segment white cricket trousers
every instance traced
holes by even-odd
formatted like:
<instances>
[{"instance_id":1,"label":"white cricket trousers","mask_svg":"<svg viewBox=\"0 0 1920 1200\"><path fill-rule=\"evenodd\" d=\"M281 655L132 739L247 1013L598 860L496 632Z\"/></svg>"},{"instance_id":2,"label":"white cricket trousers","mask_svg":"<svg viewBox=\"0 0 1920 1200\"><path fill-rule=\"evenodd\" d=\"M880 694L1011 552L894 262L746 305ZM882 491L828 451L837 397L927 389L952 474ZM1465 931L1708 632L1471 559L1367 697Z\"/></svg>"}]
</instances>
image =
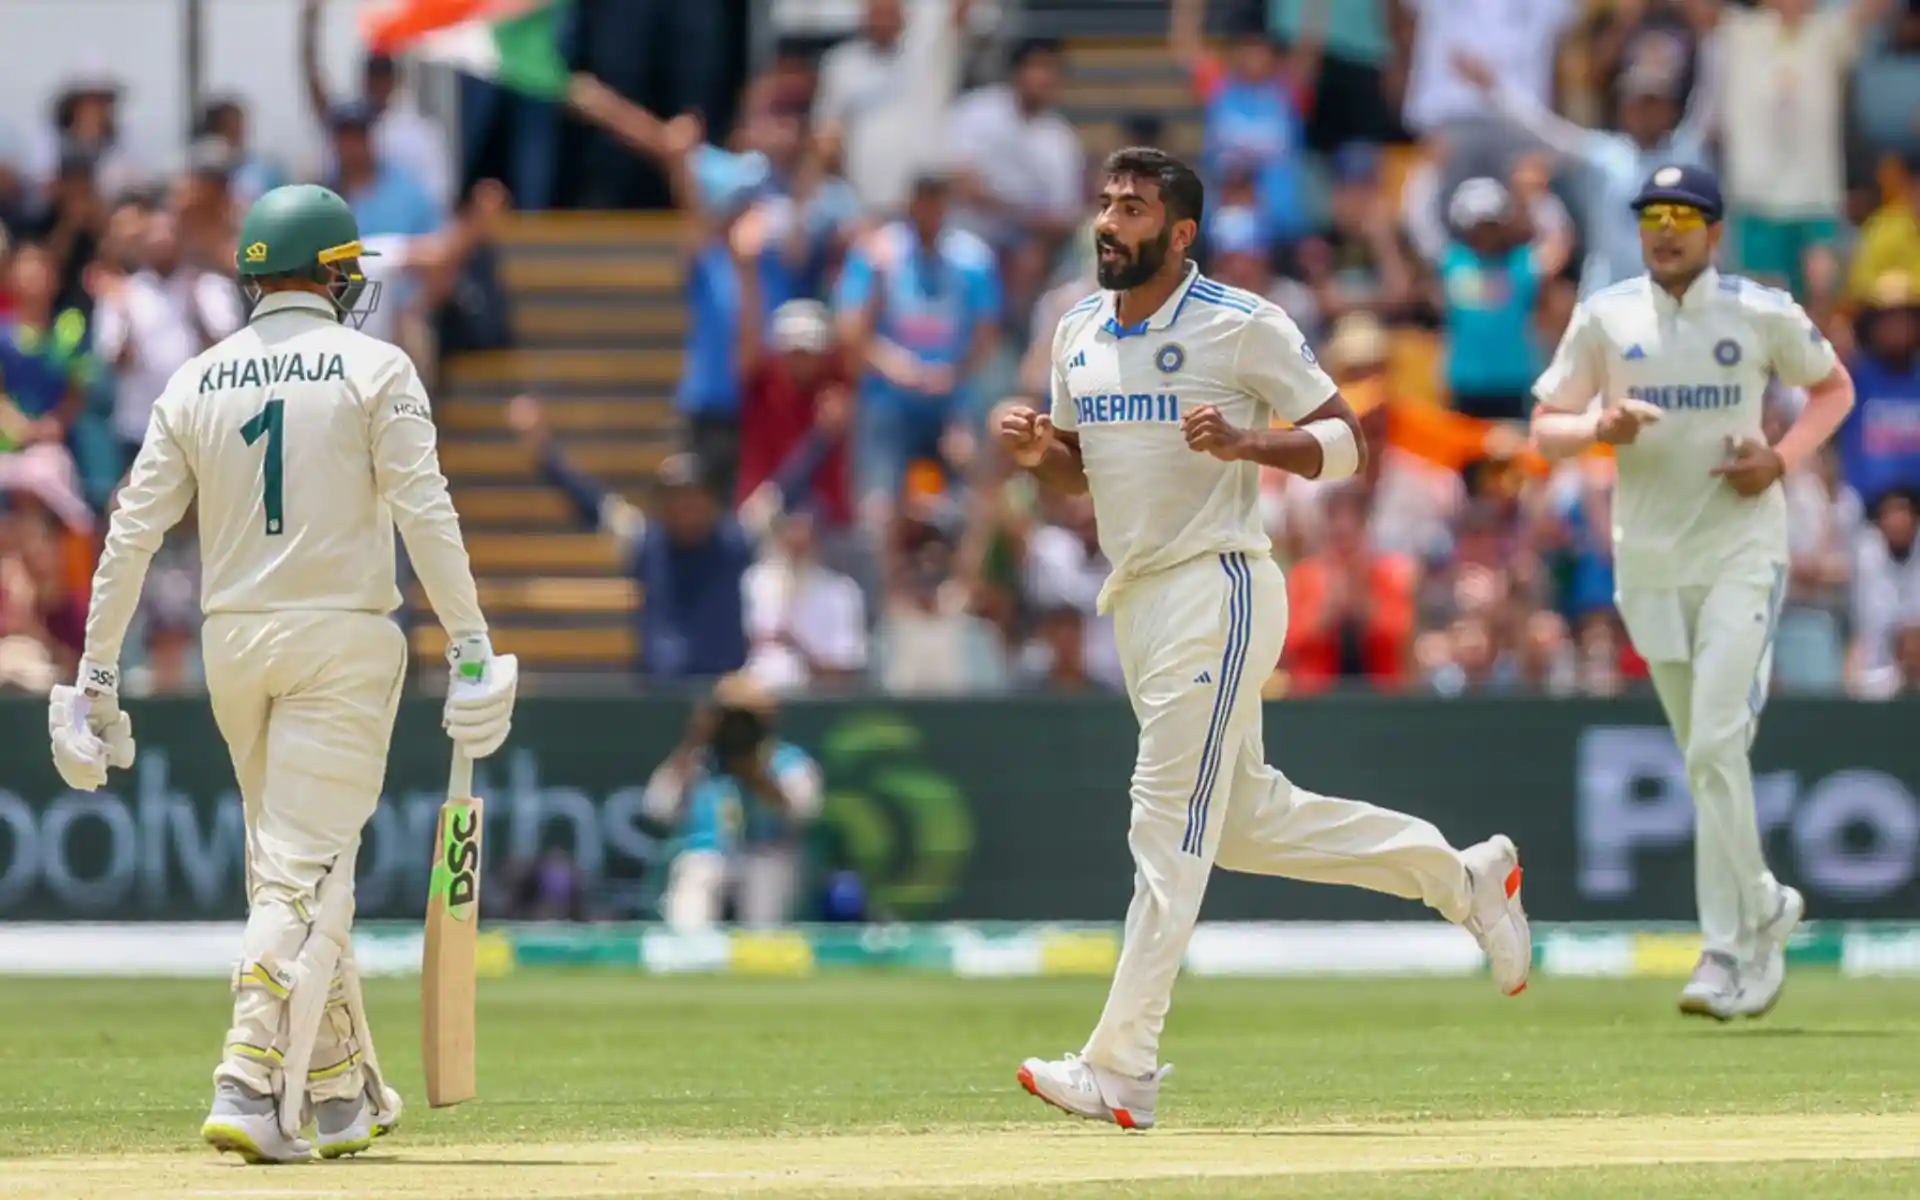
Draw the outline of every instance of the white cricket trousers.
<instances>
[{"instance_id":1,"label":"white cricket trousers","mask_svg":"<svg viewBox=\"0 0 1920 1200\"><path fill-rule=\"evenodd\" d=\"M1424 902L1457 923L1469 914L1470 886L1459 854L1430 822L1389 810L1305 791L1265 763L1260 692L1286 640L1287 604L1283 575L1269 555L1238 553L1200 558L1131 585L1115 600L1116 636L1128 692L1141 731L1131 791L1130 844L1137 872L1120 957L1105 1010L1082 1055L1089 1062L1124 1075L1141 1076L1154 1070L1171 992L1214 865L1241 872L1352 885Z\"/></svg>"},{"instance_id":2,"label":"white cricket trousers","mask_svg":"<svg viewBox=\"0 0 1920 1200\"><path fill-rule=\"evenodd\" d=\"M270 984L275 972L294 963L315 916L321 882L339 861L338 883L348 889L345 921L350 926L353 864L362 830L378 803L406 661L406 637L391 619L373 613L307 611L209 616L202 629L206 679L215 718L232 758L244 805L249 914L235 986L234 1018L215 1079L234 1078L255 1092L272 1092L273 1071L285 1053L285 994ZM349 1097L361 1091L360 1054L336 979L312 1058L308 1084L315 1100Z\"/></svg>"},{"instance_id":3,"label":"white cricket trousers","mask_svg":"<svg viewBox=\"0 0 1920 1200\"><path fill-rule=\"evenodd\" d=\"M1622 591L1617 603L1638 652L1648 660L1650 677L1682 753L1696 817L1696 897L1704 950L1732 955L1742 963L1754 956L1758 931L1777 913L1782 893L1764 858L1749 753L1767 697L1774 634L1784 593L1785 571L1780 567L1772 584L1736 580L1662 591Z\"/></svg>"}]
</instances>

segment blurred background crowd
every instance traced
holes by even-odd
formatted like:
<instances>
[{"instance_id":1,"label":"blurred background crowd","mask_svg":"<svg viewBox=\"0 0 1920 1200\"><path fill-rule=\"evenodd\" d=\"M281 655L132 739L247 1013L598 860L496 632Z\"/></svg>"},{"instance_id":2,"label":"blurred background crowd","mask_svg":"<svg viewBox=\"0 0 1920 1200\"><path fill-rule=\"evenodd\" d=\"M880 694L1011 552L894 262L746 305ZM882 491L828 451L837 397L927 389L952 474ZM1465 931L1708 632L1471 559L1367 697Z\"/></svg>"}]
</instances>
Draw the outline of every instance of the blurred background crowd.
<instances>
[{"instance_id":1,"label":"blurred background crowd","mask_svg":"<svg viewBox=\"0 0 1920 1200\"><path fill-rule=\"evenodd\" d=\"M1292 592L1291 634L1269 690L1617 694L1644 676L1612 612L1607 456L1549 467L1526 449L1528 390L1580 295L1640 271L1628 196L1660 164L1705 161L1720 170L1731 211L1722 267L1792 288L1847 356L1861 400L1835 451L1787 482L1794 559L1774 667L1782 690L1878 697L1920 688L1920 5L1904 0L1127 0L1073 22L1070 3L905 0L788 6L771 30L741 5L579 0L561 30L574 85L558 100L462 76L453 105L421 106L419 63L370 54L351 92L330 87L318 64L318 0L305 0L287 71L326 136L317 162L287 161L249 136L248 96L209 96L176 158L120 137L127 89L98 64L77 74L39 110L0 113L0 683L44 690L75 660L102 521L168 374L246 319L231 273L238 212L275 183L316 178L349 197L388 287L369 331L402 343L439 376L442 429L473 434L446 453L493 612L535 612L519 646L509 618L496 639L537 661L582 612L608 610L619 638L554 654L553 670L617 667L664 686L744 670L776 694L862 688L912 694L1118 689L1112 628L1093 606L1105 570L1087 500L1038 494L982 437L987 410L1010 395L1045 403L1051 331L1063 310L1095 290L1088 223L1101 158L1120 144L1158 144L1201 163L1209 187L1202 266L1217 279L1273 298L1305 328L1362 418L1374 450L1363 478L1331 486L1272 474L1262 504ZM183 536L155 564L129 680L158 692L197 686L195 551ZM541 288L609 288L658 275L667 315L602 299L528 318ZM632 350L634 331L668 332L673 361L657 397L618 394ZM540 224L540 213L671 210L651 225ZM620 437L667 414L659 455L625 455ZM615 244L628 228L665 229L661 264ZM492 581L493 523L524 533ZM1800 398L1785 388L1768 397L1770 420L1785 422Z\"/></svg>"}]
</instances>

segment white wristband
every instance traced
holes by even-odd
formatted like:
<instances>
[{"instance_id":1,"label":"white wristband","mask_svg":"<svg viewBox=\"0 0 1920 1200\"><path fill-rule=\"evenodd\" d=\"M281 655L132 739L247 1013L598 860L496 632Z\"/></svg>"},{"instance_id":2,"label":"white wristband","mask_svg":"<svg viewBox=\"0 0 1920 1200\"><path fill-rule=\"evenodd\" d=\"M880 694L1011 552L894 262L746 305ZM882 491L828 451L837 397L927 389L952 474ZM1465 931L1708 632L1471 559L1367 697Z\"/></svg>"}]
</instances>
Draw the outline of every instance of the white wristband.
<instances>
[{"instance_id":1,"label":"white wristband","mask_svg":"<svg viewBox=\"0 0 1920 1200\"><path fill-rule=\"evenodd\" d=\"M117 697L119 674L116 666L83 658L78 665L76 676L76 686L89 695L98 696Z\"/></svg>"},{"instance_id":2,"label":"white wristband","mask_svg":"<svg viewBox=\"0 0 1920 1200\"><path fill-rule=\"evenodd\" d=\"M1321 444L1323 460L1317 480L1334 480L1348 478L1357 473L1360 465L1359 449L1351 427L1346 421L1335 418L1325 418L1298 426Z\"/></svg>"}]
</instances>

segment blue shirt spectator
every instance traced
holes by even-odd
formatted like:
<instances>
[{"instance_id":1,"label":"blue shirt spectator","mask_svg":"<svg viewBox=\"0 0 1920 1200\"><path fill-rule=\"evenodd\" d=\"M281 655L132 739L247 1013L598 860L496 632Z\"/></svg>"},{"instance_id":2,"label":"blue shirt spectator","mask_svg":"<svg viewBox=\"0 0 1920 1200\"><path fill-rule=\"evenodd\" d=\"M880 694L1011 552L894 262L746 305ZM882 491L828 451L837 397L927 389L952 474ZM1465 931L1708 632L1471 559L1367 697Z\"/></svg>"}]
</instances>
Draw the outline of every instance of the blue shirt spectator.
<instances>
[{"instance_id":1,"label":"blue shirt spectator","mask_svg":"<svg viewBox=\"0 0 1920 1200\"><path fill-rule=\"evenodd\" d=\"M1843 477L1870 509L1888 491L1920 489L1920 357L1916 357L1916 340L1920 340L1920 314L1904 309L1870 311L1864 316L1862 336L1869 349L1849 364L1857 402L1836 438Z\"/></svg>"},{"instance_id":2,"label":"blue shirt spectator","mask_svg":"<svg viewBox=\"0 0 1920 1200\"><path fill-rule=\"evenodd\" d=\"M686 349L677 398L680 410L688 415L733 417L738 413L740 398L738 322L742 294L734 261L726 245L714 241L696 252L689 262L684 292L689 310Z\"/></svg>"},{"instance_id":3,"label":"blue shirt spectator","mask_svg":"<svg viewBox=\"0 0 1920 1200\"><path fill-rule=\"evenodd\" d=\"M722 510L704 485L700 464L690 455L677 455L663 463L656 480L658 511L653 519L572 467L541 429L541 458L544 477L568 496L582 521L618 539L626 549L630 576L642 587L643 599L638 615L641 673L653 679L715 678L743 667L747 656L742 579L753 558L752 541L736 520Z\"/></svg>"},{"instance_id":4,"label":"blue shirt spectator","mask_svg":"<svg viewBox=\"0 0 1920 1200\"><path fill-rule=\"evenodd\" d=\"M946 426L966 413L968 373L990 352L1002 316L1003 300L997 264L988 245L976 236L946 225L946 183L930 178L916 182L908 219L883 226L852 252L841 277L835 303L844 320L856 327L848 343L864 348L867 371L862 379L858 463L862 499L877 494L896 498L908 467L916 460L934 458Z\"/></svg>"},{"instance_id":5,"label":"blue shirt spectator","mask_svg":"<svg viewBox=\"0 0 1920 1200\"><path fill-rule=\"evenodd\" d=\"M1534 246L1524 245L1494 254L1482 254L1461 243L1452 243L1442 257L1440 272L1447 305L1446 326L1449 331L1448 382L1455 394L1480 395L1526 392L1540 369L1538 348L1533 326L1533 314L1541 282Z\"/></svg>"},{"instance_id":6,"label":"blue shirt spectator","mask_svg":"<svg viewBox=\"0 0 1920 1200\"><path fill-rule=\"evenodd\" d=\"M422 186L401 169L380 165L370 180L358 187L349 187L343 194L351 206L363 236L426 236L438 232L444 223L444 215Z\"/></svg>"},{"instance_id":7,"label":"blue shirt spectator","mask_svg":"<svg viewBox=\"0 0 1920 1200\"><path fill-rule=\"evenodd\" d=\"M1679 65L1640 67L1622 74L1617 83L1617 131L1586 128L1561 118L1525 90L1501 85L1491 67L1470 57L1463 63L1466 76L1489 94L1497 111L1564 158L1584 167L1588 185L1583 191L1588 248L1580 279L1581 298L1613 283L1645 273L1633 199L1651 173L1663 165L1705 166L1718 89L1717 70L1710 70L1694 89L1694 101L1682 116L1677 90L1683 85Z\"/></svg>"},{"instance_id":8,"label":"blue shirt spectator","mask_svg":"<svg viewBox=\"0 0 1920 1200\"><path fill-rule=\"evenodd\" d=\"M362 237L396 236L413 237L434 234L444 225L445 213L418 180L400 166L380 160L374 152L370 130L379 113L364 103L341 104L329 116L337 165L335 188L352 206Z\"/></svg>"},{"instance_id":9,"label":"blue shirt spectator","mask_svg":"<svg viewBox=\"0 0 1920 1200\"><path fill-rule=\"evenodd\" d=\"M1169 47L1189 76L1205 114L1203 168L1211 185L1219 186L1231 170L1246 170L1253 174L1261 210L1271 235L1285 243L1297 240L1310 231L1304 186L1305 120L1317 82L1319 63L1318 38L1301 38L1292 55L1284 55L1264 32L1252 29L1237 36L1224 57L1206 50L1202 27L1203 4L1187 2L1174 5Z\"/></svg>"},{"instance_id":10,"label":"blue shirt spectator","mask_svg":"<svg viewBox=\"0 0 1920 1200\"><path fill-rule=\"evenodd\" d=\"M824 289L832 239L858 212L844 180L827 179L802 206L796 206L765 152L732 152L706 142L693 151L688 166L699 212L714 215L713 225L689 262L686 283L689 322L684 369L678 391L678 407L687 415L730 418L738 415L741 393L737 343L741 296L737 264L726 242L731 221L750 206L760 209L759 293L763 320L789 299L818 297ZM792 237L795 221L803 222L798 255Z\"/></svg>"}]
</instances>

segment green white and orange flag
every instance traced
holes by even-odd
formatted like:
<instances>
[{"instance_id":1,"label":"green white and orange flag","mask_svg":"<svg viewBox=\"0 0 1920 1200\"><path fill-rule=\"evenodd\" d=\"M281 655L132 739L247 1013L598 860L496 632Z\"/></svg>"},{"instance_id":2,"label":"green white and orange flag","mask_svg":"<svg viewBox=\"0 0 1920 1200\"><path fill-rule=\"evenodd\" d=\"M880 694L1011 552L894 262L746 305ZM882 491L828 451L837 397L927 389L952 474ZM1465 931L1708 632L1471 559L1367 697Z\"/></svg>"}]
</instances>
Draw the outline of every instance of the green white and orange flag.
<instances>
[{"instance_id":1,"label":"green white and orange flag","mask_svg":"<svg viewBox=\"0 0 1920 1200\"><path fill-rule=\"evenodd\" d=\"M360 29L368 48L379 53L406 54L447 65L531 96L556 101L566 99L571 75L559 45L560 24L573 0L389 0L364 12Z\"/></svg>"}]
</instances>

